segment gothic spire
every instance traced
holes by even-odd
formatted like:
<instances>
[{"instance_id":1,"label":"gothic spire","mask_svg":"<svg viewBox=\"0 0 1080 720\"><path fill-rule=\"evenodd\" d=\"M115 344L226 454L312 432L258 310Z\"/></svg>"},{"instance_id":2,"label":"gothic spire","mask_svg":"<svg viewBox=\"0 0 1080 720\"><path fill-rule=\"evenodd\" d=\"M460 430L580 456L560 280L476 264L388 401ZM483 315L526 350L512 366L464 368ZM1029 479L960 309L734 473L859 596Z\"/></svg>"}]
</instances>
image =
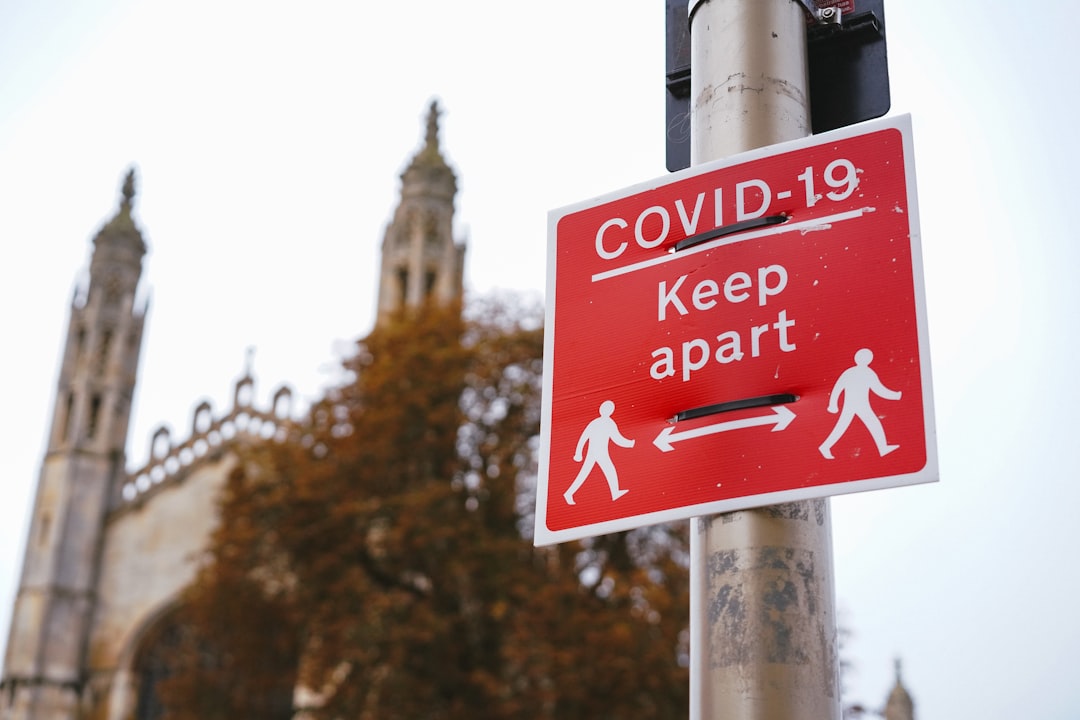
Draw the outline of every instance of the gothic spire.
<instances>
[{"instance_id":1,"label":"gothic spire","mask_svg":"<svg viewBox=\"0 0 1080 720\"><path fill-rule=\"evenodd\" d=\"M896 677L895 684L887 700L883 715L886 720L914 720L914 702L902 682L901 673L901 661L898 657L895 661L895 671Z\"/></svg>"},{"instance_id":2,"label":"gothic spire","mask_svg":"<svg viewBox=\"0 0 1080 720\"><path fill-rule=\"evenodd\" d=\"M424 154L427 155L441 155L439 151L438 129L438 120L440 113L436 100L432 100L429 107L426 132Z\"/></svg>"},{"instance_id":3,"label":"gothic spire","mask_svg":"<svg viewBox=\"0 0 1080 720\"><path fill-rule=\"evenodd\" d=\"M461 300L463 281L464 244L458 244L453 237L454 202L457 190L455 173L443 157L439 144L439 106L434 99L428 106L424 125L423 144L411 159L403 172L400 201L383 238L377 323L407 308L416 308L430 301L443 305Z\"/></svg>"},{"instance_id":4,"label":"gothic spire","mask_svg":"<svg viewBox=\"0 0 1080 720\"><path fill-rule=\"evenodd\" d=\"M122 194L121 209L125 208L130 209L133 205L133 201L136 193L135 180L135 172L134 167L130 167L126 176L122 188Z\"/></svg>"},{"instance_id":5,"label":"gothic spire","mask_svg":"<svg viewBox=\"0 0 1080 720\"><path fill-rule=\"evenodd\" d=\"M135 168L131 167L126 174L121 189L121 196L118 209L114 217L101 228L94 240L95 247L109 246L135 253L139 259L146 251L146 246L141 233L132 217L132 213L136 191Z\"/></svg>"},{"instance_id":6,"label":"gothic spire","mask_svg":"<svg viewBox=\"0 0 1080 720\"><path fill-rule=\"evenodd\" d=\"M401 176L403 183L403 195L412 195L416 194L433 195L443 198L452 198L456 191L456 180L455 175L443 156L439 142L439 120L441 113L437 100L432 100L429 105L425 124L424 143Z\"/></svg>"}]
</instances>

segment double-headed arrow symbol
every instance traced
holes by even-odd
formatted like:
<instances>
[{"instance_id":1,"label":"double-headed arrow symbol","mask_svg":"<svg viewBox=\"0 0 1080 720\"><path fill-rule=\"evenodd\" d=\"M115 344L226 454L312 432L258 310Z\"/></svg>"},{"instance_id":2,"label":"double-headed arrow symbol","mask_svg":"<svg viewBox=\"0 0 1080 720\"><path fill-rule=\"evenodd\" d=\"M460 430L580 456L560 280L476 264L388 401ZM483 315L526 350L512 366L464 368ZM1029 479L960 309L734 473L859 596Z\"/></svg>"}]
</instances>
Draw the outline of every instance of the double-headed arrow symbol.
<instances>
[{"instance_id":1,"label":"double-headed arrow symbol","mask_svg":"<svg viewBox=\"0 0 1080 720\"><path fill-rule=\"evenodd\" d=\"M664 452L669 452L675 449L673 443L722 432L750 427L766 425L774 425L772 432L783 431L797 415L783 404L772 407L772 414L718 423L676 433L674 425L670 425L662 429L653 442L656 447Z\"/></svg>"}]
</instances>

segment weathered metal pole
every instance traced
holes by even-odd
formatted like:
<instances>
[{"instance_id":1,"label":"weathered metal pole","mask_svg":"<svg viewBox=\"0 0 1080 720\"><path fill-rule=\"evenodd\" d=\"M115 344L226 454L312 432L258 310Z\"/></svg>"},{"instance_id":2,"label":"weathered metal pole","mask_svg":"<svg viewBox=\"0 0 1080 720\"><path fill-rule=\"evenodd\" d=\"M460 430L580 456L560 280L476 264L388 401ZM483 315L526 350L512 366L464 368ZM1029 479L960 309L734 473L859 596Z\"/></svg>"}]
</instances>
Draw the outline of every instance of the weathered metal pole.
<instances>
[{"instance_id":1,"label":"weathered metal pole","mask_svg":"<svg viewBox=\"0 0 1080 720\"><path fill-rule=\"evenodd\" d=\"M831 534L828 500L814 500L695 519L691 527L691 718L695 720L839 720L840 711ZM806 57L806 14L797 0L690 0L691 42L691 165L807 135L811 133Z\"/></svg>"}]
</instances>

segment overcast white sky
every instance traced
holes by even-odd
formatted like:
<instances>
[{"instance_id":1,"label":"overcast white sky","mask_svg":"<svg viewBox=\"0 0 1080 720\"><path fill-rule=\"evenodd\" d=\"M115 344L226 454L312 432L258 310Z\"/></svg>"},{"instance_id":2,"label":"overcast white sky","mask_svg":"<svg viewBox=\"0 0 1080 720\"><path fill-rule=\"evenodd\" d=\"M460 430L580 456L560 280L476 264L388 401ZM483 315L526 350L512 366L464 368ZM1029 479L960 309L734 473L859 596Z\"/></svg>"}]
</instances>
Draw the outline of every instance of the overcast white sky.
<instances>
[{"instance_id":1,"label":"overcast white sky","mask_svg":"<svg viewBox=\"0 0 1080 720\"><path fill-rule=\"evenodd\" d=\"M437 96L444 107L443 151L459 173L458 230L470 243L466 282L471 291L544 291L546 211L664 175L664 0L554 0L536 5L489 0L295 3L192 0L181 4L104 0L55 3L9 0L0 7L0 302L5 342L6 411L0 417L0 644L6 635L74 282L85 273L92 236L115 210L122 176L132 163L138 168L137 216L150 246L143 283L153 295L129 451L130 465L145 459L149 435L160 422L185 436L193 407L205 397L223 411L252 345L260 403L285 381L310 400L327 381L344 344L371 329L378 243L394 205L400 169L419 145L426 104ZM836 590L855 668L848 697L879 707L892 684L892 659L900 655L920 720L958 718L1072 720L1080 716L1077 509L1080 505L1075 412L1080 396L1073 369L1078 353L1080 240L1070 211L1078 184L1076 8L1066 0L1048 0L1021 8L1001 0L891 0L886 4L893 110L913 115L942 482L841 498L833 500Z\"/></svg>"}]
</instances>

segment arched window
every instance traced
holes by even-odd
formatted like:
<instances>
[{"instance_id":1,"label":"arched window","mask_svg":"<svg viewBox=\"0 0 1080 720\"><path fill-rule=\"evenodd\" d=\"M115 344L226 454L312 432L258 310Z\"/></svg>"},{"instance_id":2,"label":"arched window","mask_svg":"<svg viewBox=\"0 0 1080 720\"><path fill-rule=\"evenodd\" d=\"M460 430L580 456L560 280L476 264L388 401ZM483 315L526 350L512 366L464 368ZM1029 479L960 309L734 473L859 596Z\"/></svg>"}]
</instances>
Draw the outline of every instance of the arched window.
<instances>
[{"instance_id":1,"label":"arched window","mask_svg":"<svg viewBox=\"0 0 1080 720\"><path fill-rule=\"evenodd\" d=\"M59 441L64 443L69 439L69 435L71 423L71 418L74 407L74 393L68 392L65 400L61 425Z\"/></svg>"},{"instance_id":2,"label":"arched window","mask_svg":"<svg viewBox=\"0 0 1080 720\"><path fill-rule=\"evenodd\" d=\"M197 633L188 618L187 608L179 607L160 618L147 631L134 658L135 720L164 720L175 717L208 720L247 718L262 720L290 720L293 716L293 691L296 680L296 656L281 657L274 654L270 645L255 648L255 652L221 652L228 645L209 627ZM272 638L272 632L255 638L257 646L261 637Z\"/></svg>"},{"instance_id":3,"label":"arched window","mask_svg":"<svg viewBox=\"0 0 1080 720\"><path fill-rule=\"evenodd\" d=\"M91 397L90 404L89 415L86 433L86 438L91 440L94 439L97 433L102 402L100 395L96 394Z\"/></svg>"},{"instance_id":4,"label":"arched window","mask_svg":"<svg viewBox=\"0 0 1080 720\"><path fill-rule=\"evenodd\" d=\"M176 668L175 660L186 644L185 629L179 621L178 612L174 611L159 620L148 632L136 657L135 666L137 689L135 720L162 720L165 716L165 708L160 695L160 684L172 675Z\"/></svg>"},{"instance_id":5,"label":"arched window","mask_svg":"<svg viewBox=\"0 0 1080 720\"><path fill-rule=\"evenodd\" d=\"M408 292L409 276L407 268L401 266L397 271L399 293L398 296L398 303L399 307L403 307L407 305L409 296Z\"/></svg>"}]
</instances>

